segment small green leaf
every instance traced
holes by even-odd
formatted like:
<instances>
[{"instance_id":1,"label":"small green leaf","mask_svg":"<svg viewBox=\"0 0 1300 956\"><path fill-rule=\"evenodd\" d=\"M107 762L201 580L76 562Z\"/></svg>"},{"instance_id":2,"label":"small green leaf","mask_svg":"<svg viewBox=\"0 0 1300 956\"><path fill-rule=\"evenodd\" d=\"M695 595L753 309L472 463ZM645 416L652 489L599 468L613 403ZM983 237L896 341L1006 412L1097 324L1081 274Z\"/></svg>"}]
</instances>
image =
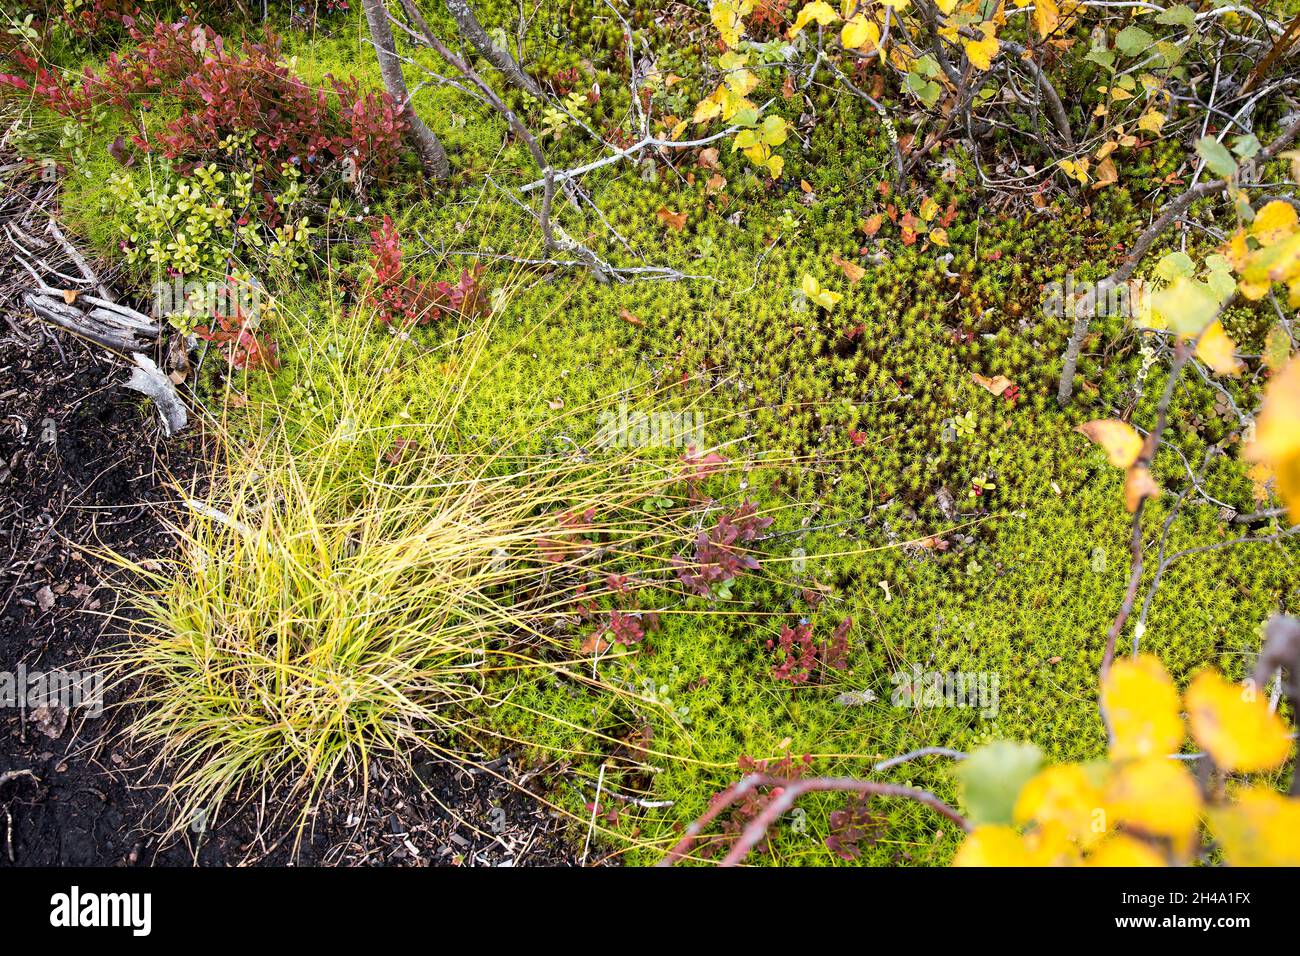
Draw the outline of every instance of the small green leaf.
<instances>
[{"instance_id":1,"label":"small green leaf","mask_svg":"<svg viewBox=\"0 0 1300 956\"><path fill-rule=\"evenodd\" d=\"M961 786L962 802L972 823L1010 825L1013 821L1013 811L1017 797L1023 787L1040 769L1043 757L1041 750L1033 744L1008 741L995 741L976 750L955 769Z\"/></svg>"},{"instance_id":2,"label":"small green leaf","mask_svg":"<svg viewBox=\"0 0 1300 956\"><path fill-rule=\"evenodd\" d=\"M1196 150L1210 170L1221 177L1231 177L1236 173L1237 164L1232 155L1222 144L1213 137L1206 136L1199 139L1196 144Z\"/></svg>"},{"instance_id":3,"label":"small green leaf","mask_svg":"<svg viewBox=\"0 0 1300 956\"><path fill-rule=\"evenodd\" d=\"M1097 64L1108 70L1113 70L1113 66L1115 59L1115 55L1113 51L1105 48L1093 48L1084 59Z\"/></svg>"},{"instance_id":4,"label":"small green leaf","mask_svg":"<svg viewBox=\"0 0 1300 956\"><path fill-rule=\"evenodd\" d=\"M1167 25L1180 25L1190 30L1195 26L1195 13L1191 8L1183 4L1178 4L1163 11L1155 17L1155 22Z\"/></svg>"},{"instance_id":5,"label":"small green leaf","mask_svg":"<svg viewBox=\"0 0 1300 956\"><path fill-rule=\"evenodd\" d=\"M927 79L919 73L911 72L907 76L907 86L926 107L932 107L937 103L942 91L938 83Z\"/></svg>"},{"instance_id":6,"label":"small green leaf","mask_svg":"<svg viewBox=\"0 0 1300 956\"><path fill-rule=\"evenodd\" d=\"M1179 277L1191 277L1195 271L1194 263L1188 254L1180 251L1165 256L1157 264L1155 268L1156 276L1170 283Z\"/></svg>"},{"instance_id":7,"label":"small green leaf","mask_svg":"<svg viewBox=\"0 0 1300 956\"><path fill-rule=\"evenodd\" d=\"M1251 159L1260 152L1261 145L1258 139L1252 134L1249 134L1235 137L1233 141L1232 152L1243 159Z\"/></svg>"},{"instance_id":8,"label":"small green leaf","mask_svg":"<svg viewBox=\"0 0 1300 956\"><path fill-rule=\"evenodd\" d=\"M1128 26L1119 33L1116 38L1116 47L1127 56L1136 56L1150 48L1154 41L1150 33L1136 26Z\"/></svg>"}]
</instances>

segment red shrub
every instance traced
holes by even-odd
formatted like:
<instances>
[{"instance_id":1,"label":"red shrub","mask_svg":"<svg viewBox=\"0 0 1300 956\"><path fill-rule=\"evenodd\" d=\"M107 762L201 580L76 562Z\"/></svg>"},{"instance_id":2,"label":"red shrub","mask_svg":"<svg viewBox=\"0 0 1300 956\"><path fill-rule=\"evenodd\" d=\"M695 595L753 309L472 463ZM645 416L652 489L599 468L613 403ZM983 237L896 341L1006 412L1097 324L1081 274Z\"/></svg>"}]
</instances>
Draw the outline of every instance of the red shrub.
<instances>
[{"instance_id":1,"label":"red shrub","mask_svg":"<svg viewBox=\"0 0 1300 956\"><path fill-rule=\"evenodd\" d=\"M426 324L445 315L475 316L488 315L489 305L485 289L480 282L482 267L477 267L472 271L463 269L458 283L422 281L404 275L400 236L390 217L385 216L380 226L371 232L372 269L375 275L375 290L371 293L370 302L382 323Z\"/></svg>"},{"instance_id":2,"label":"red shrub","mask_svg":"<svg viewBox=\"0 0 1300 956\"><path fill-rule=\"evenodd\" d=\"M696 539L694 563L679 557L673 559L677 576L688 589L700 596L710 596L713 584L724 584L747 570L758 570L759 564L756 558L739 550L743 546L754 542L759 534L773 523L773 518L756 516L757 506L747 501L734 511L720 517L715 527L707 532L701 531Z\"/></svg>"},{"instance_id":3,"label":"red shrub","mask_svg":"<svg viewBox=\"0 0 1300 956\"><path fill-rule=\"evenodd\" d=\"M248 134L257 157L274 169L283 161L308 166L322 160L353 159L360 167L369 164L383 177L397 164L407 123L400 108L388 93L362 92L357 80L328 78L330 89L313 89L280 64L280 41L270 34L264 42L244 41L238 51L227 49L222 37L209 27L159 23L147 34L130 23L128 31L138 46L123 55L111 54L100 74L87 67L79 87L23 55L14 58L33 80L5 76L7 84L33 90L49 106L62 114L86 119L93 105L109 105L132 113L150 108L161 94L175 100L181 112L151 144L141 135L134 140L143 150L159 147L166 157L197 159L213 153L230 134Z\"/></svg>"}]
</instances>

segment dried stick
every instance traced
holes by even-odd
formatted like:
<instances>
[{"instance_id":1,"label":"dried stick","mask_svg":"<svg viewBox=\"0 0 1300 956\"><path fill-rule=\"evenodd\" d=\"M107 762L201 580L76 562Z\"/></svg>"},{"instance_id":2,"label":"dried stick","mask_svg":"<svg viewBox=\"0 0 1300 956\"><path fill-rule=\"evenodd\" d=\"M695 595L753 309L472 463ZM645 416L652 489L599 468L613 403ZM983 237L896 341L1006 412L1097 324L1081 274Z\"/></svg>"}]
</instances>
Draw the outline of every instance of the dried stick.
<instances>
[{"instance_id":1,"label":"dried stick","mask_svg":"<svg viewBox=\"0 0 1300 956\"><path fill-rule=\"evenodd\" d=\"M540 99L544 95L537 81L525 73L509 52L496 46L477 19L466 0L444 0L446 7L455 21L460 32L480 54L502 73L513 85ZM409 11L413 4L403 3Z\"/></svg>"},{"instance_id":2,"label":"dried stick","mask_svg":"<svg viewBox=\"0 0 1300 956\"><path fill-rule=\"evenodd\" d=\"M758 787L780 788L771 801L746 827L720 864L729 867L739 864L763 838L772 825L784 813L805 793L835 791L911 799L930 807L955 823L965 831L970 831L970 825L960 813L929 792L900 785L863 780L849 777L824 777L791 779L757 773L749 775L729 787L716 797L708 810L688 826L684 836L656 866L670 866L684 858L694 846L701 832L720 814L746 794Z\"/></svg>"}]
</instances>

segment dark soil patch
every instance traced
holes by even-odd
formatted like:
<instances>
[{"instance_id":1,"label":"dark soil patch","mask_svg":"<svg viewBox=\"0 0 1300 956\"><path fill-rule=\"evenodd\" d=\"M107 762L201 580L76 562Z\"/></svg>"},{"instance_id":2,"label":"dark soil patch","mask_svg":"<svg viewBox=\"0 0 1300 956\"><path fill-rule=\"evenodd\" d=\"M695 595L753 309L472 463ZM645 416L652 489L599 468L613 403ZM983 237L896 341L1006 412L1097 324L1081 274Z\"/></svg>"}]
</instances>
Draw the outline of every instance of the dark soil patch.
<instances>
[{"instance_id":1,"label":"dark soil patch","mask_svg":"<svg viewBox=\"0 0 1300 956\"><path fill-rule=\"evenodd\" d=\"M236 865L240 864L563 865L574 862L575 852L562 837L563 822L520 789L528 780L506 760L479 769L431 762L418 767L418 779L375 766L366 793L338 794L323 802L321 814L300 833L293 820L267 819L252 801L205 831L200 826L166 842L158 836L167 809L146 755L134 751L121 733L130 713L110 698L108 711L96 718L83 709L50 713L0 707L0 865ZM105 547L139 560L164 555L173 544L163 522L176 491L168 476L184 484L203 462L195 436L164 440L153 410L121 385L128 373L120 364L63 334L49 332L10 311L0 339L0 672L76 670L111 644L115 630L107 615L119 610L117 594L90 550Z\"/></svg>"}]
</instances>

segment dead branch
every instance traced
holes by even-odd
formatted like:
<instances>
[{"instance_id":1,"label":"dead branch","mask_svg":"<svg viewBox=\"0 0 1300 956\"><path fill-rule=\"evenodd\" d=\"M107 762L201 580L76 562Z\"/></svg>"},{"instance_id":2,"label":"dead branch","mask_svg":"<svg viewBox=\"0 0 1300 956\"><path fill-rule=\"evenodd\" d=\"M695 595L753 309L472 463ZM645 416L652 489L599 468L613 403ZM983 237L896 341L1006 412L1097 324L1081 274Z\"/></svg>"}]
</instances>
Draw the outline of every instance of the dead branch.
<instances>
[{"instance_id":1,"label":"dead branch","mask_svg":"<svg viewBox=\"0 0 1300 956\"><path fill-rule=\"evenodd\" d=\"M970 825L960 813L931 793L911 787L847 777L825 777L790 779L757 773L748 775L715 797L709 809L688 826L683 837L656 866L670 866L686 857L705 828L725 810L746 794L758 787L773 788L773 798L745 828L720 864L729 867L739 864L763 838L772 825L806 793L834 791L910 799L927 806L956 823L964 831L970 831Z\"/></svg>"},{"instance_id":2,"label":"dead branch","mask_svg":"<svg viewBox=\"0 0 1300 956\"><path fill-rule=\"evenodd\" d=\"M1291 704L1295 719L1300 719L1300 619L1285 615L1279 615L1270 619L1266 627L1266 640L1257 663L1254 678L1256 688L1263 689L1272 674L1278 674L1281 689ZM1292 765L1292 776L1289 793L1293 796L1300 796L1300 752Z\"/></svg>"},{"instance_id":3,"label":"dead branch","mask_svg":"<svg viewBox=\"0 0 1300 956\"><path fill-rule=\"evenodd\" d=\"M506 77L513 85L535 97L542 98L543 92L537 81L527 74L509 52L496 46L482 26L466 0L444 0L446 7L455 21L460 32L478 52L482 56ZM404 5L409 12L414 3L404 0Z\"/></svg>"}]
</instances>

